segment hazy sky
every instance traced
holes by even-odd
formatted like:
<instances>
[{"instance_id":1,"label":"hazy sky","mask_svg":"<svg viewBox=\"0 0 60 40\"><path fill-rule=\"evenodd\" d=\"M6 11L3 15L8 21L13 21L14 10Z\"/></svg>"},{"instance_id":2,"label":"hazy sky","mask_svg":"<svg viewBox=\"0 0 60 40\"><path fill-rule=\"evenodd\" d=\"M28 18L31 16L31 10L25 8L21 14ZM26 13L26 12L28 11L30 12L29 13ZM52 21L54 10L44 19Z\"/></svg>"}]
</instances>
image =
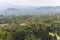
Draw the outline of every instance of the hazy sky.
<instances>
[{"instance_id":1,"label":"hazy sky","mask_svg":"<svg viewBox=\"0 0 60 40\"><path fill-rule=\"evenodd\" d=\"M22 6L20 5L25 6L60 6L60 0L0 0L0 6L3 6L8 4L11 5L12 4L13 5L17 5Z\"/></svg>"}]
</instances>

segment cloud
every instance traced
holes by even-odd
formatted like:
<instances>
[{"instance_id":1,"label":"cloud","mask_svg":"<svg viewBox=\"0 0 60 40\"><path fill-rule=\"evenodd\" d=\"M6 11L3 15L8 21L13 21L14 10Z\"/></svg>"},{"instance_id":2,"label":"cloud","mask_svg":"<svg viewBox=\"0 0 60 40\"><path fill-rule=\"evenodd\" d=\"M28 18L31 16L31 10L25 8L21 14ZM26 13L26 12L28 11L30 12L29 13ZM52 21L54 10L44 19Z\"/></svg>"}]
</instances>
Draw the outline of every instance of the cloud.
<instances>
[{"instance_id":1,"label":"cloud","mask_svg":"<svg viewBox=\"0 0 60 40\"><path fill-rule=\"evenodd\" d=\"M8 4L17 5L30 6L60 6L60 0L0 0L0 4Z\"/></svg>"}]
</instances>

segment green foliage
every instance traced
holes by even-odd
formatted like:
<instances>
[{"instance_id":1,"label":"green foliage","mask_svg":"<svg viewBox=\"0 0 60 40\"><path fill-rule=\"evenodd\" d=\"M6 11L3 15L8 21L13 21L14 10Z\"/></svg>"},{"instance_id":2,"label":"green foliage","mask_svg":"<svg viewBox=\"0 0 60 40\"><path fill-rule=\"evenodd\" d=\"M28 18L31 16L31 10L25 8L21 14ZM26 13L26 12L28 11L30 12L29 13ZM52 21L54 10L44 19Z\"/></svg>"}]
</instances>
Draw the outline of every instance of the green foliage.
<instances>
[{"instance_id":1,"label":"green foliage","mask_svg":"<svg viewBox=\"0 0 60 40\"><path fill-rule=\"evenodd\" d=\"M14 16L11 17L7 16L9 17L0 18L0 40L57 40L57 36L55 34L54 37L48 34L51 33L49 32L56 34L60 36L60 15L41 15L35 16L37 15L33 16L35 15L32 16L29 15L25 16L16 16L12 17Z\"/></svg>"}]
</instances>

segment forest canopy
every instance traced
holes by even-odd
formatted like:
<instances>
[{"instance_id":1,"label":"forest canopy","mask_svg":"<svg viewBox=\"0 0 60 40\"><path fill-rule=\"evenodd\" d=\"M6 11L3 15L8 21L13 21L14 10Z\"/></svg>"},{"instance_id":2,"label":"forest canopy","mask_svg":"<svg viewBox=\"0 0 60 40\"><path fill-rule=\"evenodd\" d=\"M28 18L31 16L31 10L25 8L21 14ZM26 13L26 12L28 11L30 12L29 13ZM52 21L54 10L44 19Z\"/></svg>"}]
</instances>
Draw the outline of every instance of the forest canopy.
<instances>
[{"instance_id":1,"label":"forest canopy","mask_svg":"<svg viewBox=\"0 0 60 40\"><path fill-rule=\"evenodd\" d=\"M54 15L29 15L21 16L23 15L15 16L2 16L0 19L0 40L58 40L60 37L60 14L56 14Z\"/></svg>"}]
</instances>

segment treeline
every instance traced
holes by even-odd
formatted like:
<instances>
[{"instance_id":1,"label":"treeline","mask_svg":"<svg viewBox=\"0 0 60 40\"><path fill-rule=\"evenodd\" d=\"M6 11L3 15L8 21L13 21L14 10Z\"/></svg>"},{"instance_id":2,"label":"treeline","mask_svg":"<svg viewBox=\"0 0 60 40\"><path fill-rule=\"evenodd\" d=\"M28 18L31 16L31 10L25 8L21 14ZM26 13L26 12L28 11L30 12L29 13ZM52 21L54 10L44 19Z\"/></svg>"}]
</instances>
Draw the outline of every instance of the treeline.
<instances>
[{"instance_id":1,"label":"treeline","mask_svg":"<svg viewBox=\"0 0 60 40\"><path fill-rule=\"evenodd\" d=\"M0 40L57 40L57 35L60 36L60 15L41 15L35 16L37 15L33 16L35 15L32 16L28 15L26 16L18 16L6 17L0 18ZM50 33L51 33L51 34L50 35Z\"/></svg>"}]
</instances>

